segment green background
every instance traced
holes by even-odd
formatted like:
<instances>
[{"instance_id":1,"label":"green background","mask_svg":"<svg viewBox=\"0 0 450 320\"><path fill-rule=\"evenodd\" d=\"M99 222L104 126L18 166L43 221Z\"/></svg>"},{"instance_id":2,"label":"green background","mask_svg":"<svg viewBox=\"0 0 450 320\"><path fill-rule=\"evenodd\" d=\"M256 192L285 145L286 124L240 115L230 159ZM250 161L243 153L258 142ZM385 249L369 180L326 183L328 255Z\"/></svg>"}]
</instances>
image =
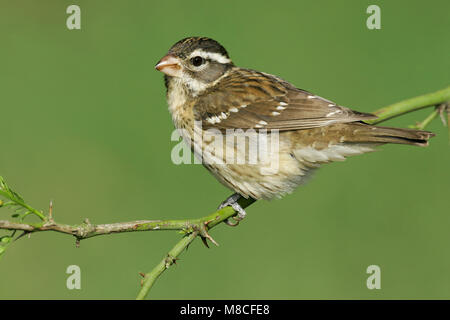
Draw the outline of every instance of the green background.
<instances>
[{"instance_id":1,"label":"green background","mask_svg":"<svg viewBox=\"0 0 450 320\"><path fill-rule=\"evenodd\" d=\"M174 42L189 35L209 36L223 43L237 65L276 74L299 87L360 111L370 112L394 102L444 88L450 83L449 1L99 1L0 1L0 173L32 206L47 211L49 200L54 199L56 221L75 224L88 217L93 224L156 218L192 218L207 215L230 193L200 165L174 165L170 160L172 124L167 108L162 74L152 68ZM447 129L436 119L428 129L437 134L428 148L392 145L382 147L380 152L354 157L344 162L324 165L311 182L283 200L258 202L248 209L248 217L237 229L221 225L211 232L221 246L205 249L198 238L180 260L159 279L148 297L162 299L274 298L278 299L317 298L450 298L450 172L448 168L450 157ZM181 235L171 231L122 234L85 239L77 250L73 237L55 233L40 233L13 243L0 262L0 299L36 298L135 298L139 287L139 272L149 272L178 240ZM81 266L82 290L67 290L65 269L72 264ZM81 7L81 30L66 29L66 6L75 3ZM371 3L380 5L382 30L366 29L366 9ZM366 289L366 268L373 264L381 266L381 290ZM429 111L424 110L385 123L404 127L424 118ZM10 218L8 210L1 209L0 219Z\"/></svg>"}]
</instances>

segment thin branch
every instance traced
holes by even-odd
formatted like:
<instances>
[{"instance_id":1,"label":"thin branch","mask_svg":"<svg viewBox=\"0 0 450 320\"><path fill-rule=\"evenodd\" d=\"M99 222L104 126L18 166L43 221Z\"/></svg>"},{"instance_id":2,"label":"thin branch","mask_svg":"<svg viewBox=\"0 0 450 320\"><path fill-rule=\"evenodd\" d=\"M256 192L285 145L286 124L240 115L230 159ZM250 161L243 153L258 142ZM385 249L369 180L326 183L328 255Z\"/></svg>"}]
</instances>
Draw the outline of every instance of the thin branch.
<instances>
[{"instance_id":1,"label":"thin branch","mask_svg":"<svg viewBox=\"0 0 450 320\"><path fill-rule=\"evenodd\" d=\"M140 274L143 276L143 280L141 283L141 289L138 294L136 300L144 300L150 290L156 281L166 269L168 269L172 264L176 263L177 258L192 242L198 235L198 231L195 231L184 237L171 249L166 257L150 272L146 274Z\"/></svg>"},{"instance_id":2,"label":"thin branch","mask_svg":"<svg viewBox=\"0 0 450 320\"><path fill-rule=\"evenodd\" d=\"M410 125L409 128L414 129L420 130L424 130L432 121L433 120L439 115L439 111L437 108L431 112L423 121L419 122L418 122L414 125Z\"/></svg>"},{"instance_id":3,"label":"thin branch","mask_svg":"<svg viewBox=\"0 0 450 320\"><path fill-rule=\"evenodd\" d=\"M439 105L446 102L450 101L450 86L446 88L432 93L426 94L413 98L401 101L380 109L374 112L373 113L379 117L373 120L365 121L370 124L376 124L401 115L421 109L428 107Z\"/></svg>"},{"instance_id":4,"label":"thin branch","mask_svg":"<svg viewBox=\"0 0 450 320\"><path fill-rule=\"evenodd\" d=\"M182 238L169 252L167 256L150 272L144 275L141 289L138 294L137 300L144 300L154 283L164 271L174 264L179 256L199 234L199 231L195 231ZM208 230L236 214L236 212L230 207L226 207L203 219L204 223ZM251 199L240 198L238 202L244 209L256 201ZM224 211L228 212L217 218L217 213Z\"/></svg>"},{"instance_id":5,"label":"thin branch","mask_svg":"<svg viewBox=\"0 0 450 320\"><path fill-rule=\"evenodd\" d=\"M118 223L93 225L89 221L76 225L70 225L57 223L53 221L47 220L46 222L37 224L27 223L16 223L5 220L0 220L0 229L24 231L28 233L44 231L55 231L61 233L69 234L74 236L80 240L90 238L95 236L126 232L141 231L170 230L183 230L188 228L191 224L191 220L141 220Z\"/></svg>"},{"instance_id":6,"label":"thin branch","mask_svg":"<svg viewBox=\"0 0 450 320\"><path fill-rule=\"evenodd\" d=\"M195 230L199 231L201 235L206 231L202 225L206 223L209 229L221 222L236 214L231 207L226 207L200 219L174 220L139 220L127 222L93 225L87 219L82 224L74 225L61 224L49 219L42 223L35 224L31 223L18 223L5 220L0 220L0 229L23 231L27 233L46 231L54 231L72 235L79 240L85 239L101 235L106 235L116 233L143 231L178 230L185 234L191 233ZM243 202L248 205L254 201L247 199Z\"/></svg>"}]
</instances>

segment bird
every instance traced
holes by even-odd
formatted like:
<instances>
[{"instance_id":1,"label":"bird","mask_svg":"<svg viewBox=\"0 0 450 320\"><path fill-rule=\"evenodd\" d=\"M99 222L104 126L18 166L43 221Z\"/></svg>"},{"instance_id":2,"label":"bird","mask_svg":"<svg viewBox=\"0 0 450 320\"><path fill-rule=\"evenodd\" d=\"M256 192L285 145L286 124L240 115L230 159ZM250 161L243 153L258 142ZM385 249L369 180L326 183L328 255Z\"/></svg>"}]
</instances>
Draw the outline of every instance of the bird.
<instances>
[{"instance_id":1,"label":"bird","mask_svg":"<svg viewBox=\"0 0 450 320\"><path fill-rule=\"evenodd\" d=\"M219 209L228 206L235 210L237 223L245 217L246 212L238 202L241 197L255 200L280 198L292 192L307 181L313 172L323 164L343 160L347 157L373 151L378 146L389 143L419 146L428 146L428 140L435 135L427 131L369 125L366 121L376 119L376 115L356 111L299 88L275 75L236 66L223 46L217 41L207 37L187 37L175 43L154 67L164 74L167 104L175 127L207 170L219 181L235 193L220 204ZM255 160L254 154L259 150L241 144L258 142L262 136L266 142L267 153ZM218 138L220 134L234 139ZM227 220L230 225L237 224ZM241 161L235 161L241 155Z\"/></svg>"}]
</instances>

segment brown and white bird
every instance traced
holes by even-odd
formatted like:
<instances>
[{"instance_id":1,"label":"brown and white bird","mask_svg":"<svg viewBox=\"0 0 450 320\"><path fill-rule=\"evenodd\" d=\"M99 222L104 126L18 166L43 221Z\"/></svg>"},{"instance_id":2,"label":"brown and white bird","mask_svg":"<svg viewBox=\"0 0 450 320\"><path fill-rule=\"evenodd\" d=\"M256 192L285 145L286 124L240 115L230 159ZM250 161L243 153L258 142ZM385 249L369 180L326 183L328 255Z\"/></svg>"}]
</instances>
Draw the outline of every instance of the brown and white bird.
<instances>
[{"instance_id":1,"label":"brown and white bird","mask_svg":"<svg viewBox=\"0 0 450 320\"><path fill-rule=\"evenodd\" d=\"M167 90L167 100L174 124L195 154L201 158L204 165L219 181L236 192L219 206L232 206L238 213L238 218L244 218L245 212L237 201L241 197L257 199L271 199L291 192L304 181L310 172L324 163L343 160L348 156L373 151L375 147L387 143L427 146L428 139L435 134L425 131L375 126L364 123L365 120L374 119L374 115L351 110L328 100L298 88L276 76L235 66L224 47L213 39L202 37L189 37L181 40L172 46L168 52L154 67L165 74L165 83ZM260 134L265 133L268 141L276 144L264 159L255 163L228 161L225 154L248 153L249 148L240 148L236 139L227 140L220 152L210 149L212 141L211 129L226 134L232 129L238 131L253 130ZM248 160L251 154L245 154L243 159Z\"/></svg>"}]
</instances>

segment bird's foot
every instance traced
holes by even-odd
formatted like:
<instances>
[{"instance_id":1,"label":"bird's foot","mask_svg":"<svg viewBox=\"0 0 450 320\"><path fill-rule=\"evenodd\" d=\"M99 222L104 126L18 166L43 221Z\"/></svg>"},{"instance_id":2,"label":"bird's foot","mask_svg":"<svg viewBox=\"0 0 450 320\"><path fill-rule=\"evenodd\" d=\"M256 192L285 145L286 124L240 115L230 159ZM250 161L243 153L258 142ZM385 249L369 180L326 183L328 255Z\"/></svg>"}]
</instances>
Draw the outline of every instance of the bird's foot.
<instances>
[{"instance_id":1,"label":"bird's foot","mask_svg":"<svg viewBox=\"0 0 450 320\"><path fill-rule=\"evenodd\" d=\"M245 218L246 214L245 210L244 210L238 202L238 201L241 197L241 195L237 193L235 193L229 197L224 201L221 204L218 208L218 210L228 206L232 207L237 213L237 215L232 217L225 220L225 223L230 226L237 226L241 220ZM232 220L233 218L234 222Z\"/></svg>"}]
</instances>

